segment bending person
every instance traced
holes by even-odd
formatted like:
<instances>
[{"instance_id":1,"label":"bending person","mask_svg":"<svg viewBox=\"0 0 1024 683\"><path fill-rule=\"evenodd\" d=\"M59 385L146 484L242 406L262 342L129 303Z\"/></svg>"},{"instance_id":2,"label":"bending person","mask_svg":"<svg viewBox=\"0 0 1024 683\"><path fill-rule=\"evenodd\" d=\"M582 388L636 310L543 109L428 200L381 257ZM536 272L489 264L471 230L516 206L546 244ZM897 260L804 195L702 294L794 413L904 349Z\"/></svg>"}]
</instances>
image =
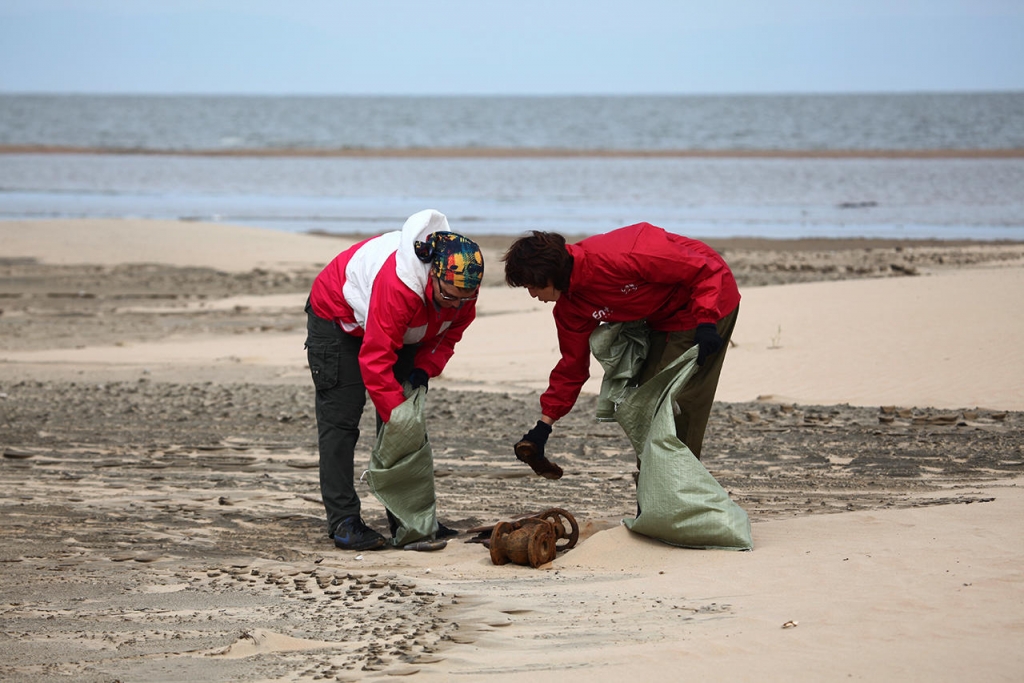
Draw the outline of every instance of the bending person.
<instances>
[{"instance_id":1,"label":"bending person","mask_svg":"<svg viewBox=\"0 0 1024 683\"><path fill-rule=\"evenodd\" d=\"M634 384L642 384L697 344L699 369L674 398L676 435L699 458L724 358L737 316L740 295L733 274L720 255L702 242L667 232L649 223L639 223L569 244L557 233L536 231L515 241L504 255L506 283L513 287L525 287L534 299L554 304L553 311L561 357L550 374L548 389L540 397L541 418L523 438L530 447L527 453L518 453L537 473L550 478L560 478L562 470L544 457L544 448L555 422L571 410L590 375L590 334L602 323L645 321L651 332L648 356Z\"/></svg>"},{"instance_id":2,"label":"bending person","mask_svg":"<svg viewBox=\"0 0 1024 683\"><path fill-rule=\"evenodd\" d=\"M378 430L405 399L403 383L408 382L414 390L444 370L466 328L475 319L475 302L483 274L483 258L477 243L450 231L445 215L428 209L410 216L402 229L367 239L342 252L315 278L307 304L307 356L316 392L315 404L318 433L320 485L327 518L328 533L338 548L349 550L377 549L385 545L385 538L362 521L360 499L354 489L354 454L367 392L376 410ZM454 535L454 531L439 524L438 537Z\"/></svg>"}]
</instances>

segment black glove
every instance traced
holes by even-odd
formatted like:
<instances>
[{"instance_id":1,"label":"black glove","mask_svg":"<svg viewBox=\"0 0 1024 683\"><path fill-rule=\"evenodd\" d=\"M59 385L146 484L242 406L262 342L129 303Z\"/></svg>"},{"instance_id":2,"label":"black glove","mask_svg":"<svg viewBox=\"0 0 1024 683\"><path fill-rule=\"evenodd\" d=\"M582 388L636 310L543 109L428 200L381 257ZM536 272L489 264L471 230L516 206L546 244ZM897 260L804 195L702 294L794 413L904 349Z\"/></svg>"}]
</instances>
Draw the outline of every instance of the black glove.
<instances>
[{"instance_id":1,"label":"black glove","mask_svg":"<svg viewBox=\"0 0 1024 683\"><path fill-rule=\"evenodd\" d=\"M428 389L428 384L429 376L425 370L418 368L414 368L409 376L408 380L413 390L414 390L422 386L426 389Z\"/></svg>"},{"instance_id":2,"label":"black glove","mask_svg":"<svg viewBox=\"0 0 1024 683\"><path fill-rule=\"evenodd\" d=\"M537 424L528 433L523 436L523 440L531 442L537 446L539 450L539 454L543 457L544 451L544 447L548 438L552 432L552 426L542 420L538 420Z\"/></svg>"},{"instance_id":3,"label":"black glove","mask_svg":"<svg viewBox=\"0 0 1024 683\"><path fill-rule=\"evenodd\" d=\"M716 325L711 323L702 323L697 326L694 336L694 343L699 347L697 361L697 365L703 365L706 359L719 351L723 345L723 341L717 331Z\"/></svg>"},{"instance_id":4,"label":"black glove","mask_svg":"<svg viewBox=\"0 0 1024 683\"><path fill-rule=\"evenodd\" d=\"M549 479L559 479L563 474L562 468L547 459L544 454L544 448L547 440L552 431L552 426L539 419L534 428L529 431L514 447L516 457L530 466L536 474Z\"/></svg>"}]
</instances>

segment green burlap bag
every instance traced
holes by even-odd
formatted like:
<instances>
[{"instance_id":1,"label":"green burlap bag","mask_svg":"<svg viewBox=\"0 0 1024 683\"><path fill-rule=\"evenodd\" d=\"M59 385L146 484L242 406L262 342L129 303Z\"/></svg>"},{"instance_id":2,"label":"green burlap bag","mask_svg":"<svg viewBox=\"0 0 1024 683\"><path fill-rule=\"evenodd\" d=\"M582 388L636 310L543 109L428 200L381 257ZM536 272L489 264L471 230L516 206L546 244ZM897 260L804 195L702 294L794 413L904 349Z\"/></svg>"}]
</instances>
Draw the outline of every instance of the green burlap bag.
<instances>
[{"instance_id":1,"label":"green burlap bag","mask_svg":"<svg viewBox=\"0 0 1024 683\"><path fill-rule=\"evenodd\" d=\"M437 531L436 506L432 452L426 431L424 412L426 389L421 387L414 391L409 398L392 412L390 421L383 425L370 458L370 467L366 474L371 491L399 522L399 526L390 542L394 546L402 546L423 539L433 539Z\"/></svg>"},{"instance_id":2,"label":"green burlap bag","mask_svg":"<svg viewBox=\"0 0 1024 683\"><path fill-rule=\"evenodd\" d=\"M640 513L636 518L622 520L628 529L675 546L692 548L746 550L752 549L751 529L748 517L680 439L676 436L671 399L697 370L697 348L693 347L649 381L616 397L615 419L622 427L633 445L640 467L637 496ZM592 350L604 367L606 360L620 374L627 371L616 363L622 359L604 357L598 353L614 346L601 337L609 335L621 336L615 325L602 325L591 338Z\"/></svg>"},{"instance_id":3,"label":"green burlap bag","mask_svg":"<svg viewBox=\"0 0 1024 683\"><path fill-rule=\"evenodd\" d=\"M616 421L615 413L617 405L631 392L630 382L639 371L646 357L649 347L649 330L644 322L634 322L600 325L591 336L590 341L591 350L595 358L601 362L604 373L597 405L597 420L607 422Z\"/></svg>"}]
</instances>

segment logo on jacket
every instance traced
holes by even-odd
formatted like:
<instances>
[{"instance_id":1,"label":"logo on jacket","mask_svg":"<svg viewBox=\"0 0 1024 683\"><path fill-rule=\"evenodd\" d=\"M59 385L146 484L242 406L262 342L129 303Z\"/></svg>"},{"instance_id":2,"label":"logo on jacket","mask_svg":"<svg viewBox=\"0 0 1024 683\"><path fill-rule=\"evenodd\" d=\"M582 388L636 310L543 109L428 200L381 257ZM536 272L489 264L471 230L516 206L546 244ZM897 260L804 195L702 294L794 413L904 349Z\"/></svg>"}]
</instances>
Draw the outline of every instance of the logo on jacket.
<instances>
[{"instance_id":1,"label":"logo on jacket","mask_svg":"<svg viewBox=\"0 0 1024 683\"><path fill-rule=\"evenodd\" d=\"M630 294L637 291L639 287L635 284L631 283L623 286L620 290L625 294Z\"/></svg>"},{"instance_id":2,"label":"logo on jacket","mask_svg":"<svg viewBox=\"0 0 1024 683\"><path fill-rule=\"evenodd\" d=\"M605 307L601 309L593 311L592 316L597 320L602 320L612 314L611 308Z\"/></svg>"}]
</instances>

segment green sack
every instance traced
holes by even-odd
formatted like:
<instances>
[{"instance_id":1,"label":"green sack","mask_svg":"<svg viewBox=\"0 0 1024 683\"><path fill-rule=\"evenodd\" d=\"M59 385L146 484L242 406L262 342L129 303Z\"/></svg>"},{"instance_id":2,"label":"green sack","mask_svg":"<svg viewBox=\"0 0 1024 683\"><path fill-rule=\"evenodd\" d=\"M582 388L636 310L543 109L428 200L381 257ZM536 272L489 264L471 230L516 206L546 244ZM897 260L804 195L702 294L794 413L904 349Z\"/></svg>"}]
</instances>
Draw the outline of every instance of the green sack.
<instances>
[{"instance_id":1,"label":"green sack","mask_svg":"<svg viewBox=\"0 0 1024 683\"><path fill-rule=\"evenodd\" d=\"M751 528L747 514L740 508L675 433L672 398L697 370L695 346L674 361L656 376L641 386L633 389L621 388L616 400L615 420L621 425L636 451L640 469L637 485L637 497L640 513L636 518L622 520L628 529L673 545L690 548L752 550ZM603 367L608 361L614 369L619 359L598 355L613 346L606 337L614 336L622 340L622 330L611 329L618 325L601 325L591 338L591 347ZM621 367L616 367L618 374L626 371ZM637 364L631 377L640 370Z\"/></svg>"},{"instance_id":2,"label":"green sack","mask_svg":"<svg viewBox=\"0 0 1024 683\"><path fill-rule=\"evenodd\" d=\"M375 496L398 521L399 526L390 542L394 547L425 539L433 539L437 531L436 506L432 452L426 432L424 409L426 389L420 386L392 412L390 421L383 425L371 454L370 467L366 474L370 489Z\"/></svg>"},{"instance_id":3,"label":"green sack","mask_svg":"<svg viewBox=\"0 0 1024 683\"><path fill-rule=\"evenodd\" d=\"M630 382L639 372L647 355L650 343L648 326L642 321L600 325L590 337L591 350L595 358L601 362L604 372L601 388L597 404L597 420L603 422L616 421L615 413L617 406L628 394L631 390Z\"/></svg>"}]
</instances>

